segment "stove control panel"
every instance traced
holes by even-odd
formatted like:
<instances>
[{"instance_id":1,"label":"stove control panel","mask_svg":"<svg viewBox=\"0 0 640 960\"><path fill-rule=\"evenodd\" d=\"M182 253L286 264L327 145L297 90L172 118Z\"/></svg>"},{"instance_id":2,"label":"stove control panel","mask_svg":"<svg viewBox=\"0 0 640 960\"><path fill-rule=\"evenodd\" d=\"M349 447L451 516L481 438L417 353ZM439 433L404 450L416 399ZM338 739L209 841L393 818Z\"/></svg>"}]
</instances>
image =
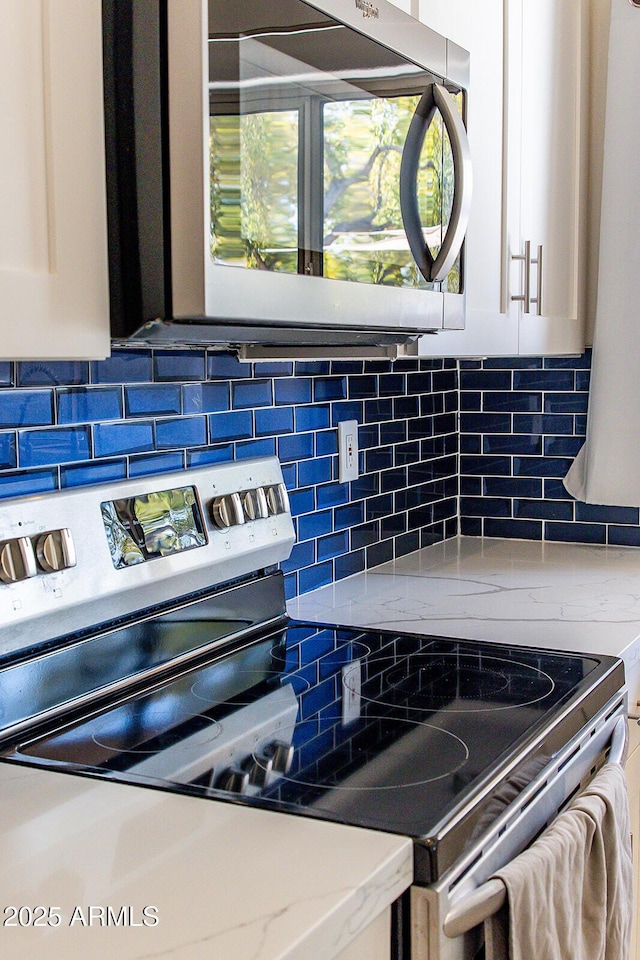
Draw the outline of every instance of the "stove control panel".
<instances>
[{"instance_id":1,"label":"stove control panel","mask_svg":"<svg viewBox=\"0 0 640 960\"><path fill-rule=\"evenodd\" d=\"M0 515L0 655L118 618L247 576L288 558L296 536L279 461L274 456L222 463L193 469L4 501Z\"/></svg>"}]
</instances>

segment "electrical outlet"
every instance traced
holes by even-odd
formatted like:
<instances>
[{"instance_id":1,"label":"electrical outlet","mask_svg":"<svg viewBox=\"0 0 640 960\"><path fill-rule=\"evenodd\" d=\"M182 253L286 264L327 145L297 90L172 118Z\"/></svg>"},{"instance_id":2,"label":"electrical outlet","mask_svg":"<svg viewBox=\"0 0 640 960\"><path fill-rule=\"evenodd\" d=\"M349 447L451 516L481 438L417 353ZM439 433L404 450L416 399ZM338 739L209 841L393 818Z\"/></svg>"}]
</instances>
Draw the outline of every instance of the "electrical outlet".
<instances>
[{"instance_id":1,"label":"electrical outlet","mask_svg":"<svg viewBox=\"0 0 640 960\"><path fill-rule=\"evenodd\" d=\"M344 666L341 671L342 683L342 723L344 727L360 717L361 713L361 661L358 659Z\"/></svg>"},{"instance_id":2,"label":"electrical outlet","mask_svg":"<svg viewBox=\"0 0 640 960\"><path fill-rule=\"evenodd\" d=\"M357 479L359 475L358 462L359 453L358 448L358 422L354 420L338 422L339 483Z\"/></svg>"}]
</instances>

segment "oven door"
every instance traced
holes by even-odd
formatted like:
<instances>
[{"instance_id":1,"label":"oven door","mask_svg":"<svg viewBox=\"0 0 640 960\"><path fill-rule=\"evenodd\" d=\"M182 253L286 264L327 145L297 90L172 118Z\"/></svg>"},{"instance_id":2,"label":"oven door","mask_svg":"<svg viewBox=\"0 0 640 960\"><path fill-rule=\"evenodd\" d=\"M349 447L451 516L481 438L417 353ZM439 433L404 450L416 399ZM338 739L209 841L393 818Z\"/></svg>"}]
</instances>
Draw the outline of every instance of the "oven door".
<instances>
[{"instance_id":1,"label":"oven door","mask_svg":"<svg viewBox=\"0 0 640 960\"><path fill-rule=\"evenodd\" d=\"M465 854L437 883L427 887L413 886L410 891L410 926L410 960L472 960L483 955L483 921L493 915L505 903L506 892L502 881L491 878L494 873L521 853L555 818L576 794L586 787L597 771L605 762L623 764L626 754L628 732L624 699L614 698L582 731L568 742L514 800L497 813L490 826Z\"/></svg>"}]
</instances>

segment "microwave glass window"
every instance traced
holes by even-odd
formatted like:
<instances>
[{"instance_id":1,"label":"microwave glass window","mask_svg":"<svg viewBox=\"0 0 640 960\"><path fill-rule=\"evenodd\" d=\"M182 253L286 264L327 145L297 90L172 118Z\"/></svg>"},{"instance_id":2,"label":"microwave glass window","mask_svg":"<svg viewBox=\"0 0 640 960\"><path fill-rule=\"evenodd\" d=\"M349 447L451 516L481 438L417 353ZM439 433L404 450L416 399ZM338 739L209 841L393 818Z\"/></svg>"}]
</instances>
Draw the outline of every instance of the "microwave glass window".
<instances>
[{"instance_id":1,"label":"microwave glass window","mask_svg":"<svg viewBox=\"0 0 640 960\"><path fill-rule=\"evenodd\" d=\"M456 264L444 282L427 283L414 261L403 226L399 188L400 168L406 135L423 93L434 77L410 61L297 0L284 0L278 5L218 0L209 4L210 197L210 255L214 262L254 269L402 287L460 290L460 262ZM418 206L425 243L436 258L451 214L453 195L453 158L441 115L437 110L423 140L417 175ZM458 106L463 109L462 94L458 94Z\"/></svg>"}]
</instances>

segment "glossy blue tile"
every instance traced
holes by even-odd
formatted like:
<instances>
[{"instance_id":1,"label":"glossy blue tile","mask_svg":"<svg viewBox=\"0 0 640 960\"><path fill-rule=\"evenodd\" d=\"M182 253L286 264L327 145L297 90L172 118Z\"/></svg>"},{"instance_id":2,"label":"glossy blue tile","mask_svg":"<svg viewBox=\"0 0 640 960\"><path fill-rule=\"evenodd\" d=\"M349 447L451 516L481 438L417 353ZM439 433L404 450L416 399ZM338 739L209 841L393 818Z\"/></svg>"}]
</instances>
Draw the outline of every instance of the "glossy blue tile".
<instances>
[{"instance_id":1,"label":"glossy blue tile","mask_svg":"<svg viewBox=\"0 0 640 960\"><path fill-rule=\"evenodd\" d=\"M34 391L30 390L7 390L0 393L0 428L46 425L54 423L53 392L49 390Z\"/></svg>"},{"instance_id":2,"label":"glossy blue tile","mask_svg":"<svg viewBox=\"0 0 640 960\"><path fill-rule=\"evenodd\" d=\"M390 420L379 424L380 445L397 444L401 444L407 442L408 432L408 423L404 420Z\"/></svg>"},{"instance_id":3,"label":"glossy blue tile","mask_svg":"<svg viewBox=\"0 0 640 960\"><path fill-rule=\"evenodd\" d=\"M574 372L569 369L544 369L538 370L515 371L513 375L513 390L533 391L537 390L558 392L565 391L573 391L575 387L575 379Z\"/></svg>"},{"instance_id":4,"label":"glossy blue tile","mask_svg":"<svg viewBox=\"0 0 640 960\"><path fill-rule=\"evenodd\" d=\"M170 350L166 351L156 350L154 354L154 380L159 381L201 381L206 379L206 359L204 351L196 350Z\"/></svg>"},{"instance_id":5,"label":"glossy blue tile","mask_svg":"<svg viewBox=\"0 0 640 960\"><path fill-rule=\"evenodd\" d=\"M574 431L574 419L573 415L551 414L513 414L513 428L515 433L547 434L554 435L571 435Z\"/></svg>"},{"instance_id":6,"label":"glossy blue tile","mask_svg":"<svg viewBox=\"0 0 640 960\"><path fill-rule=\"evenodd\" d=\"M271 406L273 401L271 380L246 380L231 384L232 407L235 409L250 409L261 406Z\"/></svg>"},{"instance_id":7,"label":"glossy blue tile","mask_svg":"<svg viewBox=\"0 0 640 960\"><path fill-rule=\"evenodd\" d=\"M462 434L460 438L460 452L466 454L482 454L482 436L478 434Z\"/></svg>"},{"instance_id":8,"label":"glossy blue tile","mask_svg":"<svg viewBox=\"0 0 640 960\"><path fill-rule=\"evenodd\" d=\"M543 445L541 437L534 435L519 435L515 434L507 435L494 434L483 436L483 454L510 454L530 456L535 456L543 453ZM544 452L548 456L546 448Z\"/></svg>"},{"instance_id":9,"label":"glossy blue tile","mask_svg":"<svg viewBox=\"0 0 640 960\"><path fill-rule=\"evenodd\" d=\"M252 368L250 363L239 361L235 355L215 352L210 352L207 357L207 379L212 380L233 380L252 376Z\"/></svg>"},{"instance_id":10,"label":"glossy blue tile","mask_svg":"<svg viewBox=\"0 0 640 960\"><path fill-rule=\"evenodd\" d=\"M393 401L389 398L367 400L364 405L364 421L368 423L384 421L390 421L393 417ZM414 398L415 406L413 416L417 415L418 411L418 398ZM345 415L342 419L349 419Z\"/></svg>"},{"instance_id":11,"label":"glossy blue tile","mask_svg":"<svg viewBox=\"0 0 640 960\"><path fill-rule=\"evenodd\" d=\"M466 412L476 412L482 410L482 400L484 395L479 392L469 392L460 392L460 410Z\"/></svg>"},{"instance_id":12,"label":"glossy blue tile","mask_svg":"<svg viewBox=\"0 0 640 960\"><path fill-rule=\"evenodd\" d=\"M534 520L504 519L484 518L484 535L490 537L500 537L533 540L541 540L543 537L543 525L541 521Z\"/></svg>"},{"instance_id":13,"label":"glossy blue tile","mask_svg":"<svg viewBox=\"0 0 640 960\"><path fill-rule=\"evenodd\" d=\"M379 519L394 512L394 493L386 493L370 498L365 501L366 509L366 520L372 520ZM401 506L396 494L397 510L405 510L408 508L406 499ZM415 506L419 501L419 496L416 491L416 501L410 505ZM403 491L408 497L415 491Z\"/></svg>"},{"instance_id":14,"label":"glossy blue tile","mask_svg":"<svg viewBox=\"0 0 640 960\"><path fill-rule=\"evenodd\" d=\"M394 465L394 452L392 447L386 447L378 449L370 450L366 451L365 458L365 466L366 472L371 472L378 471L390 468Z\"/></svg>"},{"instance_id":15,"label":"glossy blue tile","mask_svg":"<svg viewBox=\"0 0 640 960\"><path fill-rule=\"evenodd\" d=\"M588 394L584 393L568 393L546 393L544 399L544 411L548 413L573 413L582 414L587 412Z\"/></svg>"},{"instance_id":16,"label":"glossy blue tile","mask_svg":"<svg viewBox=\"0 0 640 960\"><path fill-rule=\"evenodd\" d=\"M281 468L284 482L288 490L294 490L298 485L302 486L304 484L298 484L297 479L297 466L294 462L289 464L281 465Z\"/></svg>"},{"instance_id":17,"label":"glossy blue tile","mask_svg":"<svg viewBox=\"0 0 640 960\"><path fill-rule=\"evenodd\" d=\"M373 545L366 550L366 561L367 569L378 566L393 559L393 540L388 540Z\"/></svg>"},{"instance_id":18,"label":"glossy blue tile","mask_svg":"<svg viewBox=\"0 0 640 960\"><path fill-rule=\"evenodd\" d=\"M204 466L209 464L232 461L235 456L235 445L230 443L210 446L200 450L186 451L186 466L190 468Z\"/></svg>"},{"instance_id":19,"label":"glossy blue tile","mask_svg":"<svg viewBox=\"0 0 640 960\"><path fill-rule=\"evenodd\" d=\"M513 511L515 517L523 519L557 520L570 522L574 520L573 511L573 503L563 500L538 499L538 500L515 500Z\"/></svg>"},{"instance_id":20,"label":"glossy blue tile","mask_svg":"<svg viewBox=\"0 0 640 960\"><path fill-rule=\"evenodd\" d=\"M273 407L266 409L258 409L255 413L255 429L257 437L271 436L293 432L294 426L294 413L292 407Z\"/></svg>"},{"instance_id":21,"label":"glossy blue tile","mask_svg":"<svg viewBox=\"0 0 640 960\"><path fill-rule=\"evenodd\" d=\"M347 398L347 377L335 377L333 378L320 378L314 381L314 398L316 401L339 400Z\"/></svg>"},{"instance_id":22,"label":"glossy blue tile","mask_svg":"<svg viewBox=\"0 0 640 960\"><path fill-rule=\"evenodd\" d=\"M320 537L317 544L317 553L319 561L331 559L341 554L348 552L349 546L349 535L347 531L341 531L326 536Z\"/></svg>"},{"instance_id":23,"label":"glossy blue tile","mask_svg":"<svg viewBox=\"0 0 640 960\"><path fill-rule=\"evenodd\" d=\"M393 405L392 416L396 419L406 419L419 416L420 412L419 396L409 396L405 397L394 398Z\"/></svg>"},{"instance_id":24,"label":"glossy blue tile","mask_svg":"<svg viewBox=\"0 0 640 960\"><path fill-rule=\"evenodd\" d=\"M566 456L575 457L580 449L583 445L584 441L582 437L558 436L552 436L544 438L544 455L549 457L556 456Z\"/></svg>"},{"instance_id":25,"label":"glossy blue tile","mask_svg":"<svg viewBox=\"0 0 640 960\"><path fill-rule=\"evenodd\" d=\"M460 372L460 390L472 390L495 391L499 390L510 391L512 387L512 373L508 370L483 370L477 369L473 370L463 369Z\"/></svg>"},{"instance_id":26,"label":"glossy blue tile","mask_svg":"<svg viewBox=\"0 0 640 960\"><path fill-rule=\"evenodd\" d=\"M391 373L379 376L379 381L378 392L380 397L395 396L403 395L406 391L406 375L398 373Z\"/></svg>"},{"instance_id":27,"label":"glossy blue tile","mask_svg":"<svg viewBox=\"0 0 640 960\"><path fill-rule=\"evenodd\" d=\"M118 459L119 460L93 461L89 464L80 466L63 466L60 470L60 482L62 488L71 488L125 479L127 475L127 467L126 460Z\"/></svg>"},{"instance_id":28,"label":"glossy blue tile","mask_svg":"<svg viewBox=\"0 0 640 960\"><path fill-rule=\"evenodd\" d=\"M364 365L364 373L370 373L387 374L393 372L393 363L389 360L365 360Z\"/></svg>"},{"instance_id":29,"label":"glossy blue tile","mask_svg":"<svg viewBox=\"0 0 640 960\"><path fill-rule=\"evenodd\" d=\"M359 423L363 423L363 404L359 401L346 401L342 402L337 402L332 404L331 417L331 421L334 428L340 421L355 420Z\"/></svg>"},{"instance_id":30,"label":"glossy blue tile","mask_svg":"<svg viewBox=\"0 0 640 960\"><path fill-rule=\"evenodd\" d=\"M317 486L316 493L318 508L341 505L349 501L349 484L332 483L330 484Z\"/></svg>"},{"instance_id":31,"label":"glossy blue tile","mask_svg":"<svg viewBox=\"0 0 640 960\"><path fill-rule=\"evenodd\" d=\"M74 428L56 428L18 432L18 451L19 463L21 467L51 465L91 459L91 440L89 427L78 427ZM95 455L99 457L103 455L96 447Z\"/></svg>"},{"instance_id":32,"label":"glossy blue tile","mask_svg":"<svg viewBox=\"0 0 640 960\"><path fill-rule=\"evenodd\" d=\"M364 521L364 503L361 501L354 503L350 503L340 507L336 507L334 511L334 526L335 530L346 530Z\"/></svg>"},{"instance_id":33,"label":"glossy blue tile","mask_svg":"<svg viewBox=\"0 0 640 960\"><path fill-rule=\"evenodd\" d=\"M154 449L153 423L149 422L130 421L122 423L103 423L94 425L94 452L96 457L105 457L121 454L138 453Z\"/></svg>"},{"instance_id":34,"label":"glossy blue tile","mask_svg":"<svg viewBox=\"0 0 640 960\"><path fill-rule=\"evenodd\" d=\"M333 519L331 510L324 510L299 517L298 522L298 536L300 541L312 539L315 539L332 531Z\"/></svg>"},{"instance_id":35,"label":"glossy blue tile","mask_svg":"<svg viewBox=\"0 0 640 960\"><path fill-rule=\"evenodd\" d=\"M289 497L291 512L294 517L306 513L313 511L315 508L315 493L313 488L307 488L290 492Z\"/></svg>"},{"instance_id":36,"label":"glossy blue tile","mask_svg":"<svg viewBox=\"0 0 640 960\"><path fill-rule=\"evenodd\" d=\"M373 375L365 376L350 376L348 379L348 395L350 399L363 399L376 396L378 387L377 378Z\"/></svg>"},{"instance_id":37,"label":"glossy blue tile","mask_svg":"<svg viewBox=\"0 0 640 960\"><path fill-rule=\"evenodd\" d=\"M407 431L407 439L412 440L431 437L434 432L434 422L433 417L425 416L409 421Z\"/></svg>"},{"instance_id":38,"label":"glossy blue tile","mask_svg":"<svg viewBox=\"0 0 640 960\"><path fill-rule=\"evenodd\" d=\"M576 372L576 391L588 391L590 386L590 371L580 371Z\"/></svg>"},{"instance_id":39,"label":"glossy blue tile","mask_svg":"<svg viewBox=\"0 0 640 960\"><path fill-rule=\"evenodd\" d=\"M104 420L111 420L122 419L122 391L120 386L105 387L74 388L59 390L57 394L58 406L58 422L62 424L79 423Z\"/></svg>"},{"instance_id":40,"label":"glossy blue tile","mask_svg":"<svg viewBox=\"0 0 640 960\"><path fill-rule=\"evenodd\" d=\"M482 528L483 522L482 518L471 518L463 516L460 521L460 533L465 536L471 536L478 537L482 536Z\"/></svg>"},{"instance_id":41,"label":"glossy blue tile","mask_svg":"<svg viewBox=\"0 0 640 960\"><path fill-rule=\"evenodd\" d=\"M208 416L209 426L209 434L212 443L233 440L247 439L253 436L253 423L251 411L238 411L224 413L212 414Z\"/></svg>"},{"instance_id":42,"label":"glossy blue tile","mask_svg":"<svg viewBox=\"0 0 640 960\"><path fill-rule=\"evenodd\" d=\"M512 428L512 422L510 414L464 413L460 413L460 428L462 433L510 433Z\"/></svg>"},{"instance_id":43,"label":"glossy blue tile","mask_svg":"<svg viewBox=\"0 0 640 960\"><path fill-rule=\"evenodd\" d=\"M0 499L7 499L51 492L58 489L58 473L56 469L47 470L17 471L0 477Z\"/></svg>"},{"instance_id":44,"label":"glossy blue tile","mask_svg":"<svg viewBox=\"0 0 640 960\"><path fill-rule=\"evenodd\" d=\"M236 459L246 459L254 457L262 457L275 456L276 452L275 440L272 438L267 438L260 440L244 441L236 444Z\"/></svg>"},{"instance_id":45,"label":"glossy blue tile","mask_svg":"<svg viewBox=\"0 0 640 960\"><path fill-rule=\"evenodd\" d=\"M454 391L458 389L458 375L457 371L454 367L453 369L434 372L432 376L433 391Z\"/></svg>"},{"instance_id":46,"label":"glossy blue tile","mask_svg":"<svg viewBox=\"0 0 640 960\"><path fill-rule=\"evenodd\" d=\"M152 350L131 349L133 350L114 350L109 358L91 363L91 382L95 384L118 384L150 382L153 378Z\"/></svg>"},{"instance_id":47,"label":"glossy blue tile","mask_svg":"<svg viewBox=\"0 0 640 960\"><path fill-rule=\"evenodd\" d=\"M394 552L396 558L406 555L420 549L420 532L416 529L400 536L396 537L394 543Z\"/></svg>"},{"instance_id":48,"label":"glossy blue tile","mask_svg":"<svg viewBox=\"0 0 640 960\"><path fill-rule=\"evenodd\" d=\"M562 482L560 479L545 479L543 482L543 496L548 499L573 499L570 494L566 491Z\"/></svg>"},{"instance_id":49,"label":"glossy blue tile","mask_svg":"<svg viewBox=\"0 0 640 960\"><path fill-rule=\"evenodd\" d=\"M394 462L396 466L406 465L420 461L421 455L421 449L420 442L414 441L415 442L401 443L394 448Z\"/></svg>"},{"instance_id":50,"label":"glossy blue tile","mask_svg":"<svg viewBox=\"0 0 640 960\"><path fill-rule=\"evenodd\" d=\"M301 486L309 486L327 482L333 480L333 462L332 457L329 456L300 461L298 468L298 481Z\"/></svg>"},{"instance_id":51,"label":"glossy blue tile","mask_svg":"<svg viewBox=\"0 0 640 960\"><path fill-rule=\"evenodd\" d=\"M341 374L354 375L362 374L364 369L364 360L333 360L331 363L331 374Z\"/></svg>"},{"instance_id":52,"label":"glossy blue tile","mask_svg":"<svg viewBox=\"0 0 640 960\"><path fill-rule=\"evenodd\" d=\"M513 464L513 474L516 475L540 477L564 477L572 463L572 459L556 458L528 457L514 457Z\"/></svg>"},{"instance_id":53,"label":"glossy blue tile","mask_svg":"<svg viewBox=\"0 0 640 960\"><path fill-rule=\"evenodd\" d=\"M511 458L504 456L469 456L465 455L460 457L461 463L461 472L465 474L478 475L501 475L506 476L511 475Z\"/></svg>"},{"instance_id":54,"label":"glossy blue tile","mask_svg":"<svg viewBox=\"0 0 640 960\"><path fill-rule=\"evenodd\" d=\"M0 386L11 386L14 382L14 373L13 364L10 362L0 361Z\"/></svg>"},{"instance_id":55,"label":"glossy blue tile","mask_svg":"<svg viewBox=\"0 0 640 960\"><path fill-rule=\"evenodd\" d=\"M619 526L611 525L608 529L608 543L612 545L629 546L637 547L640 546L640 527L636 526Z\"/></svg>"},{"instance_id":56,"label":"glossy blue tile","mask_svg":"<svg viewBox=\"0 0 640 960\"><path fill-rule=\"evenodd\" d=\"M617 524L629 524L638 525L640 522L639 509L631 507L602 506L577 502L575 506L576 516L576 521Z\"/></svg>"},{"instance_id":57,"label":"glossy blue tile","mask_svg":"<svg viewBox=\"0 0 640 960\"><path fill-rule=\"evenodd\" d=\"M523 477L507 477L489 476L482 479L483 492L486 496L528 498L543 497L543 483L542 479Z\"/></svg>"},{"instance_id":58,"label":"glossy blue tile","mask_svg":"<svg viewBox=\"0 0 640 960\"><path fill-rule=\"evenodd\" d=\"M327 429L330 425L330 406L327 404L314 404L316 405L297 407L295 410L295 425L298 432Z\"/></svg>"},{"instance_id":59,"label":"glossy blue tile","mask_svg":"<svg viewBox=\"0 0 640 960\"><path fill-rule=\"evenodd\" d=\"M482 364L485 369L531 369L540 368L544 365L541 357L507 357L505 358L488 358Z\"/></svg>"},{"instance_id":60,"label":"glossy blue tile","mask_svg":"<svg viewBox=\"0 0 640 960\"><path fill-rule=\"evenodd\" d=\"M181 470L185 467L183 461L184 457L180 451L175 453L165 453L137 456L132 456L129 461L129 476L133 477L148 476L173 471Z\"/></svg>"},{"instance_id":61,"label":"glossy blue tile","mask_svg":"<svg viewBox=\"0 0 640 960\"><path fill-rule=\"evenodd\" d=\"M314 433L305 433L279 437L277 443L278 455L282 461L287 462L288 461L314 457Z\"/></svg>"},{"instance_id":62,"label":"glossy blue tile","mask_svg":"<svg viewBox=\"0 0 640 960\"><path fill-rule=\"evenodd\" d=\"M292 377L294 366L293 362L279 361L261 362L256 365L256 373L263 377Z\"/></svg>"},{"instance_id":63,"label":"glossy blue tile","mask_svg":"<svg viewBox=\"0 0 640 960\"><path fill-rule=\"evenodd\" d=\"M591 364L591 348L588 348L581 356L557 357L550 357L544 358L544 368L568 368L577 370L582 369L589 368Z\"/></svg>"},{"instance_id":64,"label":"glossy blue tile","mask_svg":"<svg viewBox=\"0 0 640 960\"><path fill-rule=\"evenodd\" d=\"M294 372L296 376L325 376L329 374L331 365L329 361L295 361Z\"/></svg>"},{"instance_id":65,"label":"glossy blue tile","mask_svg":"<svg viewBox=\"0 0 640 960\"><path fill-rule=\"evenodd\" d=\"M16 364L16 386L47 386L80 385L89 383L89 364L83 361L42 361L23 362Z\"/></svg>"},{"instance_id":66,"label":"glossy blue tile","mask_svg":"<svg viewBox=\"0 0 640 960\"><path fill-rule=\"evenodd\" d=\"M315 562L315 540L311 540L295 544L288 559L282 562L280 565L283 572L290 572L310 565Z\"/></svg>"},{"instance_id":67,"label":"glossy blue tile","mask_svg":"<svg viewBox=\"0 0 640 960\"><path fill-rule=\"evenodd\" d=\"M416 373L409 373L407 376L407 393L430 393L433 388L432 374L428 372L420 372ZM450 372L445 375L450 376Z\"/></svg>"},{"instance_id":68,"label":"glossy blue tile","mask_svg":"<svg viewBox=\"0 0 640 960\"><path fill-rule=\"evenodd\" d=\"M371 521L357 526L351 529L351 541L352 549L357 550L371 545L377 542L380 536L380 525L379 521Z\"/></svg>"},{"instance_id":69,"label":"glossy blue tile","mask_svg":"<svg viewBox=\"0 0 640 960\"><path fill-rule=\"evenodd\" d=\"M606 528L604 524L571 523L555 522L545 522L544 536L546 540L583 543L597 543L602 544L606 543Z\"/></svg>"},{"instance_id":70,"label":"glossy blue tile","mask_svg":"<svg viewBox=\"0 0 640 960\"><path fill-rule=\"evenodd\" d=\"M542 393L524 392L515 393L511 391L497 392L490 391L482 394L482 409L486 412L494 412L507 411L511 413L520 412L527 412L534 413L542 410Z\"/></svg>"},{"instance_id":71,"label":"glossy blue tile","mask_svg":"<svg viewBox=\"0 0 640 960\"><path fill-rule=\"evenodd\" d=\"M229 410L230 404L230 391L228 382L217 381L202 383L190 383L182 385L181 389L182 397L182 409L185 414L202 412L207 413L223 412Z\"/></svg>"},{"instance_id":72,"label":"glossy blue tile","mask_svg":"<svg viewBox=\"0 0 640 960\"><path fill-rule=\"evenodd\" d=\"M166 449L191 447L200 446L206 443L207 437L207 425L205 416L199 417L186 417L158 420L156 424L156 448L160 450Z\"/></svg>"},{"instance_id":73,"label":"glossy blue tile","mask_svg":"<svg viewBox=\"0 0 640 960\"><path fill-rule=\"evenodd\" d=\"M347 554L337 557L334 562L335 579L339 580L363 571L365 568L366 556L364 550L358 550Z\"/></svg>"},{"instance_id":74,"label":"glossy blue tile","mask_svg":"<svg viewBox=\"0 0 640 960\"><path fill-rule=\"evenodd\" d=\"M482 497L477 498L467 497L461 497L460 511L466 516L499 517L505 518L512 516L512 501L509 499L505 499Z\"/></svg>"},{"instance_id":75,"label":"glossy blue tile","mask_svg":"<svg viewBox=\"0 0 640 960\"><path fill-rule=\"evenodd\" d=\"M313 380L310 378L297 377L290 379L276 380L274 386L275 404L300 404L309 403L312 399L312 394Z\"/></svg>"}]
</instances>

